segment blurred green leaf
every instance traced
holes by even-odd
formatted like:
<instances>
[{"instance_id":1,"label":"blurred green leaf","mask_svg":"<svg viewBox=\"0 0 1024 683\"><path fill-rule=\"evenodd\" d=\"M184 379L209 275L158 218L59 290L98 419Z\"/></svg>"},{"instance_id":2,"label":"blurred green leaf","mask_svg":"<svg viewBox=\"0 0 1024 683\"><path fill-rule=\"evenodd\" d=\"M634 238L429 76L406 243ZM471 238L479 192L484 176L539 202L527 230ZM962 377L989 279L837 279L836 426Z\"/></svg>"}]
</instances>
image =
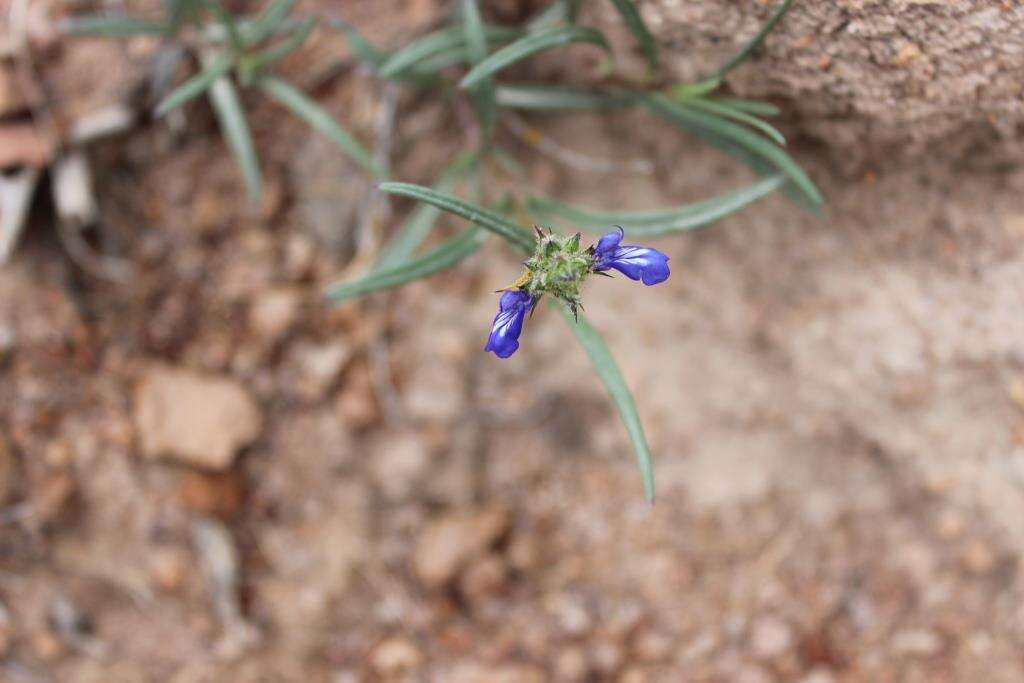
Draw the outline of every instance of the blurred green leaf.
<instances>
[{"instance_id":1,"label":"blurred green leaf","mask_svg":"<svg viewBox=\"0 0 1024 683\"><path fill-rule=\"evenodd\" d=\"M327 297L336 302L367 294L371 292L404 284L434 274L451 266L477 250L484 240L486 233L473 227L447 240L421 257L387 268L375 270L365 277L355 281L332 286L326 293Z\"/></svg>"},{"instance_id":2,"label":"blurred green leaf","mask_svg":"<svg viewBox=\"0 0 1024 683\"><path fill-rule=\"evenodd\" d=\"M717 78L709 78L695 83L683 84L672 87L669 91L673 97L679 100L687 100L693 98L699 98L709 94L721 85L721 80Z\"/></svg>"},{"instance_id":3,"label":"blurred green leaf","mask_svg":"<svg viewBox=\"0 0 1024 683\"><path fill-rule=\"evenodd\" d=\"M764 102L728 97L713 98L715 102L725 104L735 109L759 116L779 116L780 110L777 106Z\"/></svg>"},{"instance_id":4,"label":"blurred green leaf","mask_svg":"<svg viewBox=\"0 0 1024 683\"><path fill-rule=\"evenodd\" d=\"M784 173L813 205L820 205L823 200L819 191L805 173L785 151L770 141L740 125L703 112L684 107L663 94L635 93L636 98L657 115L718 146L748 163L753 159L762 161ZM764 174L766 165L751 163L755 169Z\"/></svg>"},{"instance_id":5,"label":"blurred green leaf","mask_svg":"<svg viewBox=\"0 0 1024 683\"><path fill-rule=\"evenodd\" d=\"M221 76L215 80L207 91L222 132L237 163L241 170L248 194L253 201L259 200L261 192L261 177L258 160L253 144L252 137L235 88L227 76Z\"/></svg>"},{"instance_id":6,"label":"blurred green leaf","mask_svg":"<svg viewBox=\"0 0 1024 683\"><path fill-rule=\"evenodd\" d=\"M462 88L468 89L510 65L540 51L572 43L590 43L610 52L610 47L602 34L598 31L588 27L572 25L553 28L525 36L494 52L468 72L458 85Z\"/></svg>"},{"instance_id":7,"label":"blurred green leaf","mask_svg":"<svg viewBox=\"0 0 1024 683\"><path fill-rule=\"evenodd\" d=\"M361 145L324 110L311 99L288 83L274 76L262 76L257 83L258 87L270 97L293 112L316 130L330 139L350 158L376 177L385 177L385 172L374 160L372 154Z\"/></svg>"},{"instance_id":8,"label":"blurred green leaf","mask_svg":"<svg viewBox=\"0 0 1024 683\"><path fill-rule=\"evenodd\" d=\"M216 0L201 0L201 4L212 12L217 18L227 35L229 41L234 51L241 54L244 50L245 46L238 28L238 23L233 15L229 12Z\"/></svg>"},{"instance_id":9,"label":"blurred green leaf","mask_svg":"<svg viewBox=\"0 0 1024 683\"><path fill-rule=\"evenodd\" d=\"M462 0L463 25L467 43L467 53L471 64L476 65L487 57L488 45L476 0ZM489 146L493 135L497 114L493 81L485 78L474 89L472 96L475 113L482 129L481 146L485 149Z\"/></svg>"},{"instance_id":10,"label":"blurred green leaf","mask_svg":"<svg viewBox=\"0 0 1024 683\"><path fill-rule=\"evenodd\" d=\"M286 57L304 43L312 31L316 23L316 17L306 17L291 34L277 44L244 59L241 63L245 80L250 82L254 76L269 65Z\"/></svg>"},{"instance_id":11,"label":"blurred green leaf","mask_svg":"<svg viewBox=\"0 0 1024 683\"><path fill-rule=\"evenodd\" d=\"M580 0L555 0L548 7L538 13L527 22L527 29L529 33L536 33L564 23L574 23L580 6Z\"/></svg>"},{"instance_id":12,"label":"blurred green leaf","mask_svg":"<svg viewBox=\"0 0 1024 683\"><path fill-rule=\"evenodd\" d=\"M651 455L641 421L632 395L611 352L598 332L581 315L577 321L565 306L555 303L558 308L588 355L614 403L631 440L641 475L647 501L653 504L655 496L654 476Z\"/></svg>"},{"instance_id":13,"label":"blurred green leaf","mask_svg":"<svg viewBox=\"0 0 1024 683\"><path fill-rule=\"evenodd\" d=\"M685 107L690 107L701 110L713 115L731 119L745 124L758 130L781 146L786 146L786 141L783 135L771 125L747 113L741 109L733 107L728 104L722 102L700 98L695 98L681 103Z\"/></svg>"},{"instance_id":14,"label":"blurred green leaf","mask_svg":"<svg viewBox=\"0 0 1024 683\"><path fill-rule=\"evenodd\" d=\"M161 116L200 95L209 88L214 81L227 73L233 62L232 55L220 54L210 60L202 71L186 81L169 93L157 106L155 112L156 116Z\"/></svg>"},{"instance_id":15,"label":"blurred green leaf","mask_svg":"<svg viewBox=\"0 0 1024 683\"><path fill-rule=\"evenodd\" d=\"M786 13L794 0L784 0L772 14L755 36L747 43L730 59L715 72L715 76L720 79L750 56L753 51L760 45Z\"/></svg>"},{"instance_id":16,"label":"blurred green leaf","mask_svg":"<svg viewBox=\"0 0 1024 683\"><path fill-rule=\"evenodd\" d=\"M638 212L606 211L574 206L551 198L533 197L527 198L527 208L543 215L556 215L572 223L575 228L592 232L600 232L615 224L623 227L629 236L653 236L686 231L708 225L742 208L782 187L787 179L780 174L760 180L742 188L719 195L713 198L668 209Z\"/></svg>"},{"instance_id":17,"label":"blurred green leaf","mask_svg":"<svg viewBox=\"0 0 1024 683\"><path fill-rule=\"evenodd\" d=\"M296 0L272 0L250 21L240 28L240 34L244 43L249 46L257 44L271 35L285 19L294 7Z\"/></svg>"},{"instance_id":18,"label":"blurred green leaf","mask_svg":"<svg viewBox=\"0 0 1024 683\"><path fill-rule=\"evenodd\" d=\"M657 47L656 42L643 20L632 0L612 0L613 3L627 27L640 44L652 72L658 67Z\"/></svg>"},{"instance_id":19,"label":"blurred green leaf","mask_svg":"<svg viewBox=\"0 0 1024 683\"><path fill-rule=\"evenodd\" d=\"M374 71L378 70L389 57L388 53L378 48L369 41L350 24L340 19L333 19L328 22L330 26L339 30L345 34L346 41L354 54Z\"/></svg>"},{"instance_id":20,"label":"blurred green leaf","mask_svg":"<svg viewBox=\"0 0 1024 683\"><path fill-rule=\"evenodd\" d=\"M526 253L532 253L535 244L533 236L520 226L505 218L476 205L469 203L447 194L425 187L407 183L391 182L380 183L379 189L383 192L411 198L434 206L470 221L500 236Z\"/></svg>"},{"instance_id":21,"label":"blurred green leaf","mask_svg":"<svg viewBox=\"0 0 1024 683\"><path fill-rule=\"evenodd\" d=\"M500 106L519 109L554 110L568 109L573 110L601 110L628 107L632 104L629 98L619 96L613 93L592 89L555 85L507 84L497 85L496 98Z\"/></svg>"},{"instance_id":22,"label":"blurred green leaf","mask_svg":"<svg viewBox=\"0 0 1024 683\"><path fill-rule=\"evenodd\" d=\"M105 16L80 16L70 17L61 22L61 29L68 34L83 36L89 35L115 37L120 37L138 35L162 35L168 32L169 26L163 21L150 20L121 15L109 15Z\"/></svg>"},{"instance_id":23,"label":"blurred green leaf","mask_svg":"<svg viewBox=\"0 0 1024 683\"><path fill-rule=\"evenodd\" d=\"M430 204L420 204L398 230L393 238L382 248L374 267L378 269L394 266L408 259L425 240L440 214L440 209ZM476 161L476 153L468 152L459 157L445 169L434 189L442 193L450 193L457 179L468 171Z\"/></svg>"},{"instance_id":24,"label":"blurred green leaf","mask_svg":"<svg viewBox=\"0 0 1024 683\"><path fill-rule=\"evenodd\" d=\"M379 74L385 78L392 78L403 72L414 68L424 60L438 53L455 48L465 49L467 44L464 26L455 26L425 36L394 52L380 68ZM503 42L514 39L522 35L522 30L497 26L485 25L483 31L488 42Z\"/></svg>"}]
</instances>

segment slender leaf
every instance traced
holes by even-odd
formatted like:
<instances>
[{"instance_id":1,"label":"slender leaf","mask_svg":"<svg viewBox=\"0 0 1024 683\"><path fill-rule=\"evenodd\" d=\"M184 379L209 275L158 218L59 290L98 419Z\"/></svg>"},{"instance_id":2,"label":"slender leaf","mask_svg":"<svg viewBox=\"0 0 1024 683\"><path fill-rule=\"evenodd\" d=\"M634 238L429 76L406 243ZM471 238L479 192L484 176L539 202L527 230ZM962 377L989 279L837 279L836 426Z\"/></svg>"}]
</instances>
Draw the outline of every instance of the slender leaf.
<instances>
[{"instance_id":1,"label":"slender leaf","mask_svg":"<svg viewBox=\"0 0 1024 683\"><path fill-rule=\"evenodd\" d=\"M258 200L261 193L261 177L258 160L253 144L252 137L235 88L227 76L222 76L215 80L207 91L222 132L237 163L241 170L248 194L253 201Z\"/></svg>"},{"instance_id":2,"label":"slender leaf","mask_svg":"<svg viewBox=\"0 0 1024 683\"><path fill-rule=\"evenodd\" d=\"M602 34L593 28L573 25L553 28L523 37L491 54L466 74L459 84L461 88L468 89L510 65L540 51L572 43L590 43L610 52L610 47Z\"/></svg>"},{"instance_id":3,"label":"slender leaf","mask_svg":"<svg viewBox=\"0 0 1024 683\"><path fill-rule=\"evenodd\" d=\"M245 46L239 31L238 23L233 15L229 12L216 0L202 0L201 4L212 12L217 18L224 30L232 47L235 51L240 53L244 51Z\"/></svg>"},{"instance_id":4,"label":"slender leaf","mask_svg":"<svg viewBox=\"0 0 1024 683\"><path fill-rule=\"evenodd\" d=\"M471 64L476 65L487 57L488 45L476 0L462 0L463 25L467 43L467 53ZM474 110L483 132L481 143L483 148L489 147L493 136L497 113L493 80L488 78L477 84L472 95Z\"/></svg>"},{"instance_id":5,"label":"slender leaf","mask_svg":"<svg viewBox=\"0 0 1024 683\"><path fill-rule=\"evenodd\" d=\"M373 158L372 154L361 145L324 110L311 99L288 83L274 76L263 76L257 82L260 89L277 102L290 110L305 121L316 130L330 139L349 157L369 172L378 177L384 177L385 172Z\"/></svg>"},{"instance_id":6,"label":"slender leaf","mask_svg":"<svg viewBox=\"0 0 1024 683\"><path fill-rule=\"evenodd\" d=\"M316 24L316 17L306 17L291 34L277 44L248 57L241 62L243 77L249 83L254 76L268 65L285 58L305 42Z\"/></svg>"},{"instance_id":7,"label":"slender leaf","mask_svg":"<svg viewBox=\"0 0 1024 683\"><path fill-rule=\"evenodd\" d=\"M200 95L210 87L215 80L225 75L232 66L233 60L230 55L222 54L213 58L200 73L187 80L166 96L156 107L155 114L161 116Z\"/></svg>"},{"instance_id":8,"label":"slender leaf","mask_svg":"<svg viewBox=\"0 0 1024 683\"><path fill-rule=\"evenodd\" d=\"M619 96L614 93L599 90L556 85L506 84L497 86L496 98L499 105L509 108L543 110L600 110L621 108L629 106L633 103L627 98Z\"/></svg>"},{"instance_id":9,"label":"slender leaf","mask_svg":"<svg viewBox=\"0 0 1024 683\"><path fill-rule=\"evenodd\" d=\"M380 75L385 78L394 77L403 72L413 68L424 60L438 53L455 48L466 49L466 32L462 26L456 26L430 34L396 51L380 68ZM485 25L483 29L487 42L503 42L517 38L523 34L521 29Z\"/></svg>"},{"instance_id":10,"label":"slender leaf","mask_svg":"<svg viewBox=\"0 0 1024 683\"><path fill-rule=\"evenodd\" d=\"M379 69L389 57L388 53L375 46L363 36L351 24L339 19L333 19L328 22L330 26L339 30L345 34L346 41L354 54L374 71L378 71Z\"/></svg>"},{"instance_id":11,"label":"slender leaf","mask_svg":"<svg viewBox=\"0 0 1024 683\"><path fill-rule=\"evenodd\" d=\"M386 182L380 184L379 189L384 192L407 197L430 204L474 223L500 236L526 253L531 253L535 245L533 236L520 226L505 218L476 205L469 203L447 194L425 187L408 183Z\"/></svg>"},{"instance_id":12,"label":"slender leaf","mask_svg":"<svg viewBox=\"0 0 1024 683\"><path fill-rule=\"evenodd\" d=\"M254 45L264 40L277 29L294 7L296 0L271 0L251 21L247 22L240 32L243 42L247 45Z\"/></svg>"},{"instance_id":13,"label":"slender leaf","mask_svg":"<svg viewBox=\"0 0 1024 683\"><path fill-rule=\"evenodd\" d=\"M759 32L732 57L715 72L715 76L722 78L729 72L744 61L764 40L786 13L794 0L783 0L762 27Z\"/></svg>"},{"instance_id":14,"label":"slender leaf","mask_svg":"<svg viewBox=\"0 0 1024 683\"><path fill-rule=\"evenodd\" d=\"M820 193L804 172L784 150L742 126L706 113L681 106L664 95L639 93L637 98L654 113L721 147L745 161L750 161L750 157L763 161L787 175L796 187L800 189L812 204L820 205L823 201ZM765 172L765 165L751 164L761 173ZM735 153L737 149L742 150L747 156Z\"/></svg>"},{"instance_id":15,"label":"slender leaf","mask_svg":"<svg viewBox=\"0 0 1024 683\"><path fill-rule=\"evenodd\" d=\"M721 85L721 79L712 77L695 83L683 84L673 87L670 91L674 98L681 100L687 100L693 98L699 98L709 94Z\"/></svg>"},{"instance_id":16,"label":"slender leaf","mask_svg":"<svg viewBox=\"0 0 1024 683\"><path fill-rule=\"evenodd\" d=\"M632 395L611 352L600 335L582 315L576 321L565 306L555 304L559 309L591 360L614 403L631 440L643 483L646 498L652 505L655 497L654 475L651 454L637 409Z\"/></svg>"},{"instance_id":17,"label":"slender leaf","mask_svg":"<svg viewBox=\"0 0 1024 683\"><path fill-rule=\"evenodd\" d=\"M652 236L686 231L708 225L750 204L783 186L787 180L781 174L757 181L742 188L719 195L710 199L673 208L654 211L637 212L603 211L574 206L551 198L530 197L527 201L528 208L541 214L556 215L571 222L580 229L601 232L611 225L621 225L630 236Z\"/></svg>"},{"instance_id":18,"label":"slender leaf","mask_svg":"<svg viewBox=\"0 0 1024 683\"><path fill-rule=\"evenodd\" d=\"M713 100L717 102L748 113L760 116L778 116L781 110L776 106L772 104L764 102L728 97L720 97Z\"/></svg>"},{"instance_id":19,"label":"slender leaf","mask_svg":"<svg viewBox=\"0 0 1024 683\"><path fill-rule=\"evenodd\" d=\"M487 234L475 227L467 230L447 240L421 257L398 265L380 270L375 270L368 275L353 282L337 284L327 291L327 297L336 302L367 294L371 292L400 285L432 275L453 265L477 250Z\"/></svg>"},{"instance_id":20,"label":"slender leaf","mask_svg":"<svg viewBox=\"0 0 1024 683\"><path fill-rule=\"evenodd\" d=\"M381 251L374 266L375 269L391 267L408 259L425 240L440 214L440 209L430 204L420 204L402 225L394 236ZM457 179L461 176L477 161L475 153L465 153L445 169L434 189L443 193L450 193Z\"/></svg>"},{"instance_id":21,"label":"slender leaf","mask_svg":"<svg viewBox=\"0 0 1024 683\"><path fill-rule=\"evenodd\" d=\"M527 29L529 33L536 33L561 24L575 22L580 4L580 0L555 0L548 7L538 13L527 22Z\"/></svg>"},{"instance_id":22,"label":"slender leaf","mask_svg":"<svg viewBox=\"0 0 1024 683\"><path fill-rule=\"evenodd\" d=\"M124 15L102 15L69 17L61 23L62 31L72 35L91 35L115 37L128 36L143 34L148 35L162 35L169 31L169 25L163 21L136 18Z\"/></svg>"},{"instance_id":23,"label":"slender leaf","mask_svg":"<svg viewBox=\"0 0 1024 683\"><path fill-rule=\"evenodd\" d=\"M639 43L652 71L658 68L657 44L653 36L647 27L632 0L611 0L627 27Z\"/></svg>"},{"instance_id":24,"label":"slender leaf","mask_svg":"<svg viewBox=\"0 0 1024 683\"><path fill-rule=\"evenodd\" d=\"M785 147L786 141L783 135L775 128L769 124L741 110L724 103L701 98L697 98L681 103L685 107L690 107L701 110L713 115L731 119L755 128L780 145Z\"/></svg>"}]
</instances>

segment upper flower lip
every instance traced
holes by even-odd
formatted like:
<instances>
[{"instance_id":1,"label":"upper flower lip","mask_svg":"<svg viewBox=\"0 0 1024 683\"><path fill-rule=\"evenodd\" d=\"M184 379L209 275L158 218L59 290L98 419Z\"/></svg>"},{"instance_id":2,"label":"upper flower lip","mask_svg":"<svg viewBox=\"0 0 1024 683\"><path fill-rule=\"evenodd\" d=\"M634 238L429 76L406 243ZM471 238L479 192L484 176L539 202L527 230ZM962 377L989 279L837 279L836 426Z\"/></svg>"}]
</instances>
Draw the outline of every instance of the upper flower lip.
<instances>
[{"instance_id":1,"label":"upper flower lip","mask_svg":"<svg viewBox=\"0 0 1024 683\"><path fill-rule=\"evenodd\" d=\"M659 250L639 245L622 245L621 241L625 234L621 226L616 226L616 230L606 234L600 238L593 251L593 271L600 272L613 268L632 280L640 280L648 286L660 283L668 279L670 272L668 264L669 257Z\"/></svg>"}]
</instances>

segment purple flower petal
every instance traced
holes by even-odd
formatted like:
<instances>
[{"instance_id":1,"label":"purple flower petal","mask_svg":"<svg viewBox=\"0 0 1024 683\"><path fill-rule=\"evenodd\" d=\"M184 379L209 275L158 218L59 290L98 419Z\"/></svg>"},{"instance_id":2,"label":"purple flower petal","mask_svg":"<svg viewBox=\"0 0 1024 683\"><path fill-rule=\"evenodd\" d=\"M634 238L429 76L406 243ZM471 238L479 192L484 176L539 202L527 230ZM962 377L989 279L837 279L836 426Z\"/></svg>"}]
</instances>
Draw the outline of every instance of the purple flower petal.
<instances>
[{"instance_id":1,"label":"purple flower petal","mask_svg":"<svg viewBox=\"0 0 1024 683\"><path fill-rule=\"evenodd\" d=\"M503 292L499 302L499 311L494 319L489 337L484 351L492 351L500 358L509 358L519 347L518 338L522 331L523 321L526 314L532 306L533 298L526 292L519 290L508 290Z\"/></svg>"},{"instance_id":2,"label":"purple flower petal","mask_svg":"<svg viewBox=\"0 0 1024 683\"><path fill-rule=\"evenodd\" d=\"M655 249L638 245L620 245L624 233L621 227L617 229L601 237L594 249L593 270L599 272L614 268L630 279L640 280L646 285L653 285L665 281L669 276L668 256Z\"/></svg>"},{"instance_id":3,"label":"purple flower petal","mask_svg":"<svg viewBox=\"0 0 1024 683\"><path fill-rule=\"evenodd\" d=\"M619 244L623 238L624 232L622 228L617 226L615 231L606 234L599 239L594 251L595 257L599 260L612 253Z\"/></svg>"}]
</instances>

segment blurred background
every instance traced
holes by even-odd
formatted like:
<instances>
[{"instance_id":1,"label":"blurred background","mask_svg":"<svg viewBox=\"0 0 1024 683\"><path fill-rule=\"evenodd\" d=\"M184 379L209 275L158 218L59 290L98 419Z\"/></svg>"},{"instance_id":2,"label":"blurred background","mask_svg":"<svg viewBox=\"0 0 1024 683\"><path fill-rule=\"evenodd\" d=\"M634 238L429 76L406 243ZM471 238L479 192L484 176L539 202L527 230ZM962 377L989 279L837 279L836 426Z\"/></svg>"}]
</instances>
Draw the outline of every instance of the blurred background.
<instances>
[{"instance_id":1,"label":"blurred background","mask_svg":"<svg viewBox=\"0 0 1024 683\"><path fill-rule=\"evenodd\" d=\"M653 242L671 256L672 278L652 289L621 280L588 284L586 311L609 342L637 399L655 458L659 501L646 504L627 436L583 352L552 310L538 309L511 360L483 353L498 289L520 274L519 257L495 239L453 271L334 308L322 298L327 284L363 273L412 203L377 199L368 176L300 122L262 97L245 101L264 176L263 199L253 206L205 102L154 122L145 97L160 39L71 39L54 28L58 17L99 8L145 10L145 4L0 0L0 160L7 171L0 214L14 212L9 180L31 168L41 176L20 237L0 271L0 678L4 681L455 681L737 681L1024 681L1024 107L1024 11L1017 2L798 2L753 59L728 77L731 91L779 104L791 151L827 197L821 218L775 195L704 230ZM618 209L656 208L706 198L754 178L734 160L640 113L525 115L498 130L517 163L493 169L494 195L524 187L575 203ZM342 36L322 26L280 69L368 146L390 157L394 178L430 185L466 139L466 110L456 101L387 86L358 66ZM771 7L757 0L638 1L662 48L667 72L690 81L755 34ZM395 47L443 24L452 8L443 0L307 0L300 7L346 20L380 45ZM70 230L52 201L54 153L40 127L78 131L98 114L122 120L80 143L92 175L96 220ZM537 81L588 83L601 78L593 49L573 48L530 61ZM642 60L610 2L583 2L581 20L607 32L624 72L642 73ZM519 22L544 2L492 0L481 4L491 22ZM525 124L576 156L539 149Z\"/></svg>"}]
</instances>

